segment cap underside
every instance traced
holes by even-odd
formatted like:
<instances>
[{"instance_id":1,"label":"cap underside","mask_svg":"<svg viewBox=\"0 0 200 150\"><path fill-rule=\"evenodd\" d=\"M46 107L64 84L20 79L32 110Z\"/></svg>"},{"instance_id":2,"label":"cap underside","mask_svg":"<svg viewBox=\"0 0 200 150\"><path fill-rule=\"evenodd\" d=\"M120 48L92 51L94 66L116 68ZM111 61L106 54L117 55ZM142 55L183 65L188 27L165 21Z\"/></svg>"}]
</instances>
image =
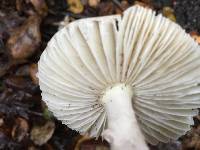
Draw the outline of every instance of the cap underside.
<instances>
[{"instance_id":1,"label":"cap underside","mask_svg":"<svg viewBox=\"0 0 200 150\"><path fill-rule=\"evenodd\" d=\"M160 15L156 15L154 11L138 6L134 6L125 11L122 18L120 15L79 20L72 23L54 35L46 49L41 56L39 63L39 81L43 99L56 117L71 128L76 130L83 134L89 134L90 136L99 137L106 126L106 113L102 104L100 104L99 99L104 89L109 86L118 83L125 83L133 86L135 95L133 105L139 123L142 131L147 141L152 144L157 144L158 141L167 142L171 139L176 139L190 129L190 127L193 123L192 117L198 113L197 109L200 105L200 49L197 43L178 25Z\"/></svg>"}]
</instances>

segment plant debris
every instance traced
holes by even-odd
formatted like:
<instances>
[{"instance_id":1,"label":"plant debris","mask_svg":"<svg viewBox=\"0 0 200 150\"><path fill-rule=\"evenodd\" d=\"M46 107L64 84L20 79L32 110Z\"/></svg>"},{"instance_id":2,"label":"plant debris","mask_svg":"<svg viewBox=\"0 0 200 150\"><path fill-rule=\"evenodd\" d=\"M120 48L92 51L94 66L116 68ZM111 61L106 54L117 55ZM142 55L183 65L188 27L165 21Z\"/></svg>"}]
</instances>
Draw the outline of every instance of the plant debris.
<instances>
[{"instance_id":1,"label":"plant debris","mask_svg":"<svg viewBox=\"0 0 200 150\"><path fill-rule=\"evenodd\" d=\"M82 12L84 8L84 7L81 2L80 0L67 0L69 7L69 11L74 12L72 13L78 14Z\"/></svg>"},{"instance_id":2,"label":"plant debris","mask_svg":"<svg viewBox=\"0 0 200 150\"><path fill-rule=\"evenodd\" d=\"M37 77L38 68L37 64L34 64L34 63L30 65L29 68L29 73L32 80L34 84L38 85L39 83L39 81Z\"/></svg>"},{"instance_id":3,"label":"plant debris","mask_svg":"<svg viewBox=\"0 0 200 150\"><path fill-rule=\"evenodd\" d=\"M20 118L16 118L14 126L11 133L13 139L17 141L17 142L21 142L25 137L26 136L28 135L29 126L26 120L22 118L18 117Z\"/></svg>"},{"instance_id":4,"label":"plant debris","mask_svg":"<svg viewBox=\"0 0 200 150\"><path fill-rule=\"evenodd\" d=\"M41 145L40 146L46 143L52 136L54 132L55 128L55 123L51 121L49 121L44 124L46 125L40 126L34 126L31 131L30 136L31 136L31 140L37 145Z\"/></svg>"},{"instance_id":5,"label":"plant debris","mask_svg":"<svg viewBox=\"0 0 200 150\"><path fill-rule=\"evenodd\" d=\"M45 17L46 16L48 12L48 8L46 4L45 0L30 0L30 1L34 7L37 13L42 16Z\"/></svg>"},{"instance_id":6,"label":"plant debris","mask_svg":"<svg viewBox=\"0 0 200 150\"><path fill-rule=\"evenodd\" d=\"M176 18L174 14L174 10L172 8L167 6L168 7L163 7L162 12L164 16L175 22L176 22Z\"/></svg>"},{"instance_id":7,"label":"plant debris","mask_svg":"<svg viewBox=\"0 0 200 150\"><path fill-rule=\"evenodd\" d=\"M41 20L37 15L35 16L30 16L23 25L13 31L13 33L8 40L7 45L7 46L10 51L10 55L15 59L25 59L31 56L36 51L37 51L40 45L41 39L40 31L39 29Z\"/></svg>"}]
</instances>

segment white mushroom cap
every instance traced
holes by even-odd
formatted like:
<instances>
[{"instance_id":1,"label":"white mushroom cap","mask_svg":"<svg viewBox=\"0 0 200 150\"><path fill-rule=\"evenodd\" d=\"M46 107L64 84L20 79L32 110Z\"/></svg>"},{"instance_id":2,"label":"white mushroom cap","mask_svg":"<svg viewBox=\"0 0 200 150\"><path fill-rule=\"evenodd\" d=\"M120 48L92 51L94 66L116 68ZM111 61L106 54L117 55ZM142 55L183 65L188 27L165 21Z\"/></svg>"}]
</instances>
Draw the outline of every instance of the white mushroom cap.
<instances>
[{"instance_id":1,"label":"white mushroom cap","mask_svg":"<svg viewBox=\"0 0 200 150\"><path fill-rule=\"evenodd\" d=\"M41 56L39 63L39 81L42 92L42 98L56 117L69 127L78 131L82 134L88 134L94 137L99 137L106 127L107 115L102 101L102 97L106 89L116 84L123 83L132 86L134 94L132 104L141 130L147 141L152 144L157 144L158 141L167 142L171 139L176 139L188 131L193 123L192 117L198 113L197 109L200 105L200 49L198 45L180 26L149 9L143 8L139 6L134 6L125 11L122 17L118 15L79 20L71 23L55 35L48 44L46 49Z\"/></svg>"}]
</instances>

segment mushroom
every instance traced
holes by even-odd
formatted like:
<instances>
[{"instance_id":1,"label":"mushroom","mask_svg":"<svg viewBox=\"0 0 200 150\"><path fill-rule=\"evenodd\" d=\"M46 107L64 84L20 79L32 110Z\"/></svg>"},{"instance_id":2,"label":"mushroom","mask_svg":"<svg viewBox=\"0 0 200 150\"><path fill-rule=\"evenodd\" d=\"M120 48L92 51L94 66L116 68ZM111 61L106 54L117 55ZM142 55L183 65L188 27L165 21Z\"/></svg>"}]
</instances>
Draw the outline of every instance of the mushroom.
<instances>
[{"instance_id":1,"label":"mushroom","mask_svg":"<svg viewBox=\"0 0 200 150\"><path fill-rule=\"evenodd\" d=\"M97 138L101 136L109 142L112 150L147 150L148 146L145 142L155 145L159 142L168 142L171 140L175 140L189 130L191 125L193 125L193 116L199 114L197 109L200 105L200 49L198 45L180 26L158 14L150 9L139 6L133 6L125 11L123 16L117 15L84 19L72 22L64 28L55 34L48 44L39 61L39 70L38 74L40 87L42 91L42 98L46 103L50 111L64 124L82 134Z\"/></svg>"}]
</instances>

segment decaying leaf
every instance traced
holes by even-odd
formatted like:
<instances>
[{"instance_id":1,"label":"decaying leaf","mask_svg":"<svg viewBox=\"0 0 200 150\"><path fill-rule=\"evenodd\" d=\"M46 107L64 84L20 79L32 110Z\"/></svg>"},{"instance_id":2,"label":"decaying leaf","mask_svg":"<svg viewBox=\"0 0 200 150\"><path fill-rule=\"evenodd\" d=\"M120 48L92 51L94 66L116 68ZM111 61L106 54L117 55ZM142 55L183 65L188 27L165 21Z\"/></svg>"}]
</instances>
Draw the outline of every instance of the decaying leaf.
<instances>
[{"instance_id":1,"label":"decaying leaf","mask_svg":"<svg viewBox=\"0 0 200 150\"><path fill-rule=\"evenodd\" d=\"M34 143L38 145L42 145L46 143L52 136L54 132L55 128L55 123L51 121L46 122L43 126L34 126L31 131L31 139Z\"/></svg>"},{"instance_id":2,"label":"decaying leaf","mask_svg":"<svg viewBox=\"0 0 200 150\"><path fill-rule=\"evenodd\" d=\"M110 1L102 3L99 4L99 16L101 16L110 15L114 13L115 9L115 5Z\"/></svg>"},{"instance_id":3,"label":"decaying leaf","mask_svg":"<svg viewBox=\"0 0 200 150\"><path fill-rule=\"evenodd\" d=\"M176 22L176 18L174 14L174 10L170 7L163 7L163 8L162 12L164 16L175 22Z\"/></svg>"},{"instance_id":4,"label":"decaying leaf","mask_svg":"<svg viewBox=\"0 0 200 150\"><path fill-rule=\"evenodd\" d=\"M200 35L197 35L199 34L195 32L191 32L190 34L199 45L200 43Z\"/></svg>"},{"instance_id":5,"label":"decaying leaf","mask_svg":"<svg viewBox=\"0 0 200 150\"><path fill-rule=\"evenodd\" d=\"M17 11L21 11L22 9L22 4L23 0L16 0L16 7Z\"/></svg>"},{"instance_id":6,"label":"decaying leaf","mask_svg":"<svg viewBox=\"0 0 200 150\"><path fill-rule=\"evenodd\" d=\"M29 73L32 80L34 84L38 85L39 81L36 74L37 74L38 70L38 68L37 64L31 64L29 68Z\"/></svg>"},{"instance_id":7,"label":"decaying leaf","mask_svg":"<svg viewBox=\"0 0 200 150\"><path fill-rule=\"evenodd\" d=\"M0 128L4 123L4 119L2 118L0 118Z\"/></svg>"},{"instance_id":8,"label":"decaying leaf","mask_svg":"<svg viewBox=\"0 0 200 150\"><path fill-rule=\"evenodd\" d=\"M30 65L26 64L25 65L19 66L16 71L15 74L15 75L19 76L23 76L24 77L29 76L29 71Z\"/></svg>"},{"instance_id":9,"label":"decaying leaf","mask_svg":"<svg viewBox=\"0 0 200 150\"><path fill-rule=\"evenodd\" d=\"M84 8L84 7L80 0L67 0L67 2L69 6L69 11L74 12L72 13L78 14L82 12L83 12Z\"/></svg>"},{"instance_id":10,"label":"decaying leaf","mask_svg":"<svg viewBox=\"0 0 200 150\"><path fill-rule=\"evenodd\" d=\"M191 150L189 149L194 150L199 150L200 148L200 126L197 127L192 129L191 131L187 132L186 136L183 138L182 146L183 146L182 150L189 150L187 149Z\"/></svg>"},{"instance_id":11,"label":"decaying leaf","mask_svg":"<svg viewBox=\"0 0 200 150\"><path fill-rule=\"evenodd\" d=\"M88 0L88 3L90 7L95 7L93 8L97 7L100 2L100 0Z\"/></svg>"},{"instance_id":12,"label":"decaying leaf","mask_svg":"<svg viewBox=\"0 0 200 150\"><path fill-rule=\"evenodd\" d=\"M74 150L80 150L81 145L83 142L91 140L93 138L86 136L82 136L77 142Z\"/></svg>"},{"instance_id":13,"label":"decaying leaf","mask_svg":"<svg viewBox=\"0 0 200 150\"><path fill-rule=\"evenodd\" d=\"M21 76L9 76L5 81L5 83L8 87L16 89L21 89L22 90L28 87L29 83L29 81L25 78Z\"/></svg>"},{"instance_id":14,"label":"decaying leaf","mask_svg":"<svg viewBox=\"0 0 200 150\"><path fill-rule=\"evenodd\" d=\"M36 16L31 16L25 21L23 25L13 31L13 33L7 42L7 46L10 51L10 55L15 59L25 59L29 57L39 48L41 40L41 36L39 28L40 28L40 24L41 20L40 17Z\"/></svg>"},{"instance_id":15,"label":"decaying leaf","mask_svg":"<svg viewBox=\"0 0 200 150\"><path fill-rule=\"evenodd\" d=\"M39 15L43 16L43 17L47 15L48 11L48 8L46 4L45 0L30 0L35 9Z\"/></svg>"},{"instance_id":16,"label":"decaying leaf","mask_svg":"<svg viewBox=\"0 0 200 150\"><path fill-rule=\"evenodd\" d=\"M3 132L0 131L0 149L3 150L20 150L21 149L21 145L18 143L12 140L8 135Z\"/></svg>"},{"instance_id":17,"label":"decaying leaf","mask_svg":"<svg viewBox=\"0 0 200 150\"><path fill-rule=\"evenodd\" d=\"M0 58L0 77L1 77L6 74L7 70L11 67L11 63L9 59L6 55L2 55Z\"/></svg>"},{"instance_id":18,"label":"decaying leaf","mask_svg":"<svg viewBox=\"0 0 200 150\"><path fill-rule=\"evenodd\" d=\"M125 11L129 6L129 5L128 1L124 0L122 0L121 3L120 7L122 8L120 10L117 6L116 11L117 14L122 14L124 9Z\"/></svg>"},{"instance_id":19,"label":"decaying leaf","mask_svg":"<svg viewBox=\"0 0 200 150\"><path fill-rule=\"evenodd\" d=\"M146 3L142 1L135 1L134 3L135 5L139 5L144 7L151 8L151 5L149 5Z\"/></svg>"},{"instance_id":20,"label":"decaying leaf","mask_svg":"<svg viewBox=\"0 0 200 150\"><path fill-rule=\"evenodd\" d=\"M18 27L23 21L24 23L25 18L21 16L15 11L13 12L12 12L8 14L2 13L0 16L0 39L7 39L11 33L12 33L14 28Z\"/></svg>"},{"instance_id":21,"label":"decaying leaf","mask_svg":"<svg viewBox=\"0 0 200 150\"><path fill-rule=\"evenodd\" d=\"M29 129L29 126L26 120L22 118L18 117L20 118L18 118L15 120L15 124L12 130L12 138L17 141L19 142L22 141L27 134Z\"/></svg>"},{"instance_id":22,"label":"decaying leaf","mask_svg":"<svg viewBox=\"0 0 200 150\"><path fill-rule=\"evenodd\" d=\"M95 140L94 142L93 138L87 136L83 136L81 137L80 137L76 143L74 150L109 150L109 147L107 143L104 143L100 140Z\"/></svg>"},{"instance_id":23,"label":"decaying leaf","mask_svg":"<svg viewBox=\"0 0 200 150\"><path fill-rule=\"evenodd\" d=\"M150 5L152 0L140 0L140 1L149 5Z\"/></svg>"}]
</instances>

